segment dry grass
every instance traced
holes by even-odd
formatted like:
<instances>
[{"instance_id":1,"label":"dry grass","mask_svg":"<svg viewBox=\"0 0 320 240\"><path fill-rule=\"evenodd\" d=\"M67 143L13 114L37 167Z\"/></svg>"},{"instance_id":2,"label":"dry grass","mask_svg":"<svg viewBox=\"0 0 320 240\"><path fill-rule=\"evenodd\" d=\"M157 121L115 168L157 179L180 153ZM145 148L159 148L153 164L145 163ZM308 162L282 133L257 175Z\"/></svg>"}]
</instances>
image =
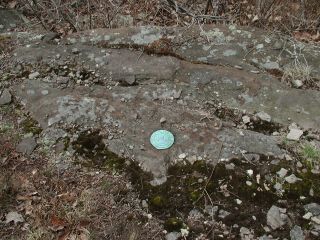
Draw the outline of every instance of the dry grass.
<instances>
[{"instance_id":1,"label":"dry grass","mask_svg":"<svg viewBox=\"0 0 320 240\"><path fill-rule=\"evenodd\" d=\"M119 0L106 1L98 0L50 0L46 1L42 0L21 0L16 7L20 8L26 15L35 19L47 29L65 34L72 32L95 28L114 28L129 25L159 25L163 26L174 25L183 26L195 23L235 23L241 25L246 25L272 29L277 30L291 34L299 32L313 34L320 32L320 1L316 0L202 0L129 0L125 1Z\"/></svg>"},{"instance_id":2,"label":"dry grass","mask_svg":"<svg viewBox=\"0 0 320 240\"><path fill-rule=\"evenodd\" d=\"M288 64L284 69L282 80L283 80L291 84L296 80L300 80L303 84L311 85L313 84L313 80L311 76L312 68L308 65L304 63L299 63L295 62L295 63Z\"/></svg>"}]
</instances>

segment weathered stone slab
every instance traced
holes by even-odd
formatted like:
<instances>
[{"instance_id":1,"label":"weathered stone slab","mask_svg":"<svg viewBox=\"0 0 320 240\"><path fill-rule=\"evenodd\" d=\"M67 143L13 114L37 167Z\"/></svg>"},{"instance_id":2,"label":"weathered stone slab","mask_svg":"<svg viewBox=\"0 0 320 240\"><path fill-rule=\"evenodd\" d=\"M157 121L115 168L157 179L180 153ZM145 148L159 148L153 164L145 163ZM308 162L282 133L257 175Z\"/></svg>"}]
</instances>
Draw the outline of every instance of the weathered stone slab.
<instances>
[{"instance_id":1,"label":"weathered stone slab","mask_svg":"<svg viewBox=\"0 0 320 240\"><path fill-rule=\"evenodd\" d=\"M9 27L9 29L14 28L20 25L26 24L28 21L22 14L15 10L11 9L1 9L0 7L0 33L3 32L5 32Z\"/></svg>"},{"instance_id":2,"label":"weathered stone slab","mask_svg":"<svg viewBox=\"0 0 320 240\"><path fill-rule=\"evenodd\" d=\"M269 123L279 123L286 127L293 121L303 129L316 130L320 128L320 92L315 90L306 90L290 88L265 71L257 74L257 70L282 70L284 63L267 57L274 39L267 39L265 34L257 30L250 31L234 28L205 26L201 32L198 28L183 29L161 28L149 27L91 31L72 36L59 42L43 42L39 36L33 36L27 46L16 49L14 60L32 68L32 72L38 72L38 78L25 80L16 90L22 102L44 129L66 129L75 125L84 130L89 128L100 129L107 139L104 140L110 150L117 154L136 160L144 170L152 172L155 177L155 183L164 182L168 165L185 159L191 162L202 159L215 164L222 159L229 159L246 153L281 156L283 151L278 147L276 137L238 128L215 115L217 109L225 109L229 111L239 109L247 115L259 116ZM149 138L153 131L158 129L168 129L174 133L176 141L172 148L161 151L154 149L149 142ZM268 59L254 63L242 59L260 55ZM308 54L312 46L306 46L303 50ZM254 49L249 48L253 43Z\"/></svg>"},{"instance_id":3,"label":"weathered stone slab","mask_svg":"<svg viewBox=\"0 0 320 240\"><path fill-rule=\"evenodd\" d=\"M95 44L103 42L111 45L128 44L134 44L142 46L152 45L157 46L166 46L159 43L164 41L172 43L170 51L172 51L186 60L212 64L222 65L239 66L246 70L253 70L256 68L264 70L279 70L283 71L286 65L292 63L296 59L301 63L309 65L312 69L312 75L320 80L320 72L319 68L320 60L320 49L315 45L284 39L279 35L264 31L260 29L251 28L232 25L228 26L222 25L205 25L201 29L197 26L186 29L182 28L141 27L136 27L119 29L97 29L74 35L68 38L68 43L73 43L77 42Z\"/></svg>"},{"instance_id":4,"label":"weathered stone slab","mask_svg":"<svg viewBox=\"0 0 320 240\"><path fill-rule=\"evenodd\" d=\"M185 61L172 56L151 56L135 50L123 49L102 49L96 46L89 46L77 43L77 49L81 52L76 55L72 54L73 45L50 45L44 43L16 50L17 61L27 63L37 63L40 58L43 62L54 67L63 66L67 62L92 69L99 75L104 77L99 81L104 85L123 84L128 79L134 77L134 83L140 85L160 85L169 89L161 96L154 92L149 98L165 98L173 96L175 92L182 90L185 99L185 103L203 106L204 102L211 100L220 100L227 108L236 108L247 111L253 114L257 112L264 112L269 115L273 121L285 125L289 125L291 120L306 129L320 129L320 92L315 90L306 90L289 88L268 74L255 74L235 68L210 65Z\"/></svg>"},{"instance_id":5,"label":"weathered stone slab","mask_svg":"<svg viewBox=\"0 0 320 240\"><path fill-rule=\"evenodd\" d=\"M58 89L50 86L50 83L45 83L38 80L29 80L18 88L18 95L22 98L23 102L36 120L45 128L50 127L78 125L83 129L90 128L96 128L114 132L115 137L106 141L110 150L120 155L125 154L126 157L132 158L139 162L142 168L153 173L158 178L164 178L167 166L178 161L180 153L185 153L187 160L192 162L198 159L202 159L214 164L223 158L228 159L238 155L243 151L261 154L271 154L279 156L282 152L277 145L275 138L251 131L220 127L216 127L215 121L202 121L203 113L198 109L186 106L182 106L177 103L177 99L154 100L149 97L147 93L154 89L151 85L128 87L119 86L111 90L107 90L98 86L87 88L82 86L65 89ZM153 131L162 128L168 129L174 133L176 141L171 149L159 151L153 148L149 142L149 137ZM163 116L167 119L164 125L159 122ZM41 94L45 89L49 93L46 95ZM156 92L161 93L164 89L159 88Z\"/></svg>"}]
</instances>

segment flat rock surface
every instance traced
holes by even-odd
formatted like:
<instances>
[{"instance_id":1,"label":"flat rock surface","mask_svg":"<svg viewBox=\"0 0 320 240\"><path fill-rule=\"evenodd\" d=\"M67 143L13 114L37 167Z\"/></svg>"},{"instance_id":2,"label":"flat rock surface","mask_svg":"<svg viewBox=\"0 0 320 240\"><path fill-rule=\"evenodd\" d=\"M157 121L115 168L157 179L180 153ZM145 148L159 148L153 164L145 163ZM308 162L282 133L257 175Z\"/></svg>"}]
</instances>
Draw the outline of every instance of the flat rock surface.
<instances>
[{"instance_id":1,"label":"flat rock surface","mask_svg":"<svg viewBox=\"0 0 320 240\"><path fill-rule=\"evenodd\" d=\"M3 32L4 32L8 29L14 28L18 26L19 25L25 24L27 21L27 20L22 14L15 10L11 9L0 9L0 25L2 26L0 29L0 33Z\"/></svg>"},{"instance_id":2,"label":"flat rock surface","mask_svg":"<svg viewBox=\"0 0 320 240\"><path fill-rule=\"evenodd\" d=\"M24 154L29 155L33 152L37 145L35 138L31 137L26 137L28 138L24 138L18 145L17 144L16 151Z\"/></svg>"},{"instance_id":3,"label":"flat rock surface","mask_svg":"<svg viewBox=\"0 0 320 240\"><path fill-rule=\"evenodd\" d=\"M114 82L132 82L133 76L135 84L145 85L149 84L166 86L173 90L175 86L188 89L183 93L189 95L189 99L194 101L219 99L229 108L236 108L252 112L264 112L275 122L288 126L291 120L306 129L318 129L320 125L320 113L318 107L320 103L320 91L290 88L271 75L264 72L264 69L243 59L245 53L251 50L247 47L241 50L234 50L228 49L232 47L240 48L241 40L245 44L262 42L267 45L263 34L257 30L250 32L242 30L235 30L206 26L206 32L222 37L223 41L217 37L205 38L202 32L192 28L182 33L182 29L174 30L170 28L134 28L110 30L95 30L62 40L60 44L44 44L30 45L26 48L21 48L16 52L18 62L36 63L40 58L45 63L58 65L71 60L77 64L88 65L105 78L100 82L105 85ZM305 56L315 56L309 63L314 65L313 75L318 78L319 51L308 45L304 45ZM269 47L258 49L255 58L262 60L258 57L271 58L267 55L279 55L279 52L272 52ZM202 59L211 52L216 52L210 58ZM76 47L79 53L75 55L71 51ZM42 36L34 36L29 39L40 39ZM282 61L290 59L287 55ZM247 39L240 38L243 34ZM141 48L147 46L147 51ZM260 74L252 73L258 70ZM240 65L242 69L235 68ZM280 66L286 66L283 62ZM236 54L231 54L233 50ZM226 50L228 54L224 54Z\"/></svg>"},{"instance_id":4,"label":"flat rock surface","mask_svg":"<svg viewBox=\"0 0 320 240\"><path fill-rule=\"evenodd\" d=\"M205 26L204 31L192 28L184 32L180 29L146 27L109 30L96 30L69 37L58 42L49 42L41 41L41 36L30 37L28 46L22 46L16 50L14 60L27 68L33 65L31 75L36 73L37 77L22 82L16 89L18 97L43 128L66 128L75 125L82 129L98 129L108 136L105 142L110 150L117 154L137 161L144 170L152 172L156 178L163 178L166 174L167 166L181 160L178 156L183 153L191 163L201 158L213 164L222 159L230 159L248 152L254 154L279 156L283 153L279 147L277 137L262 132L236 128L234 122L241 118L242 113L257 117L264 121L288 126L292 120L303 129L317 130L320 126L320 91L290 88L265 71L271 68L282 68L286 63L287 56L276 63L269 63L277 60L272 57L280 52L272 52L272 45L276 40L276 36L268 38L256 29L250 32L243 29L221 27ZM175 135L175 143L171 149L159 151L153 148L149 141L151 133L158 129L168 129ZM306 44L303 49L308 56L312 54L318 56L319 52ZM227 113L231 114L231 120L225 117ZM253 65L253 58L260 59ZM313 74L317 76L318 72L315 67ZM254 46L254 50L250 50L249 44ZM316 60L311 61L316 64Z\"/></svg>"}]
</instances>

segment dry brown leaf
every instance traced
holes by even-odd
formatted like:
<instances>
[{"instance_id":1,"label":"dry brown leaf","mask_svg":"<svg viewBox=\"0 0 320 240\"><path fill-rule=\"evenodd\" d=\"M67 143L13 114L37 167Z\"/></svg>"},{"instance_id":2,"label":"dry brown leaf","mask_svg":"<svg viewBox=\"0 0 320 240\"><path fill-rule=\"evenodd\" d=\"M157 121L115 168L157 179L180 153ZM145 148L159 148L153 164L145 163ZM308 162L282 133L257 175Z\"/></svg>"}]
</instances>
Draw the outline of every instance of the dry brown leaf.
<instances>
[{"instance_id":1,"label":"dry brown leaf","mask_svg":"<svg viewBox=\"0 0 320 240\"><path fill-rule=\"evenodd\" d=\"M66 227L67 223L62 219L58 217L53 215L50 220L50 225L49 227L51 230L56 232L62 230Z\"/></svg>"},{"instance_id":2,"label":"dry brown leaf","mask_svg":"<svg viewBox=\"0 0 320 240\"><path fill-rule=\"evenodd\" d=\"M306 42L315 41L315 42L320 41L320 35L319 33L315 34L313 34L313 35L307 32L294 32L293 34L294 38L300 41Z\"/></svg>"}]
</instances>

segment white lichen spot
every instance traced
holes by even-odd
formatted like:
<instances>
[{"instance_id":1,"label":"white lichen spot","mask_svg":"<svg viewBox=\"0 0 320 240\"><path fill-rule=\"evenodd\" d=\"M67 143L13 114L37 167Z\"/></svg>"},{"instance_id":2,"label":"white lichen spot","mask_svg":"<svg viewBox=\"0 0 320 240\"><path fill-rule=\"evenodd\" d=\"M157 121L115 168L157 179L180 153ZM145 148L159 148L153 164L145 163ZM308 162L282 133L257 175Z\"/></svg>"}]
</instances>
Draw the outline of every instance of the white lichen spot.
<instances>
[{"instance_id":1,"label":"white lichen spot","mask_svg":"<svg viewBox=\"0 0 320 240\"><path fill-rule=\"evenodd\" d=\"M108 35L105 35L104 38L105 41L108 41L112 38Z\"/></svg>"},{"instance_id":2,"label":"white lichen spot","mask_svg":"<svg viewBox=\"0 0 320 240\"><path fill-rule=\"evenodd\" d=\"M258 44L256 47L257 50L259 50L263 48L264 48L264 44L260 43L262 44Z\"/></svg>"},{"instance_id":3,"label":"white lichen spot","mask_svg":"<svg viewBox=\"0 0 320 240\"><path fill-rule=\"evenodd\" d=\"M236 55L237 53L237 51L232 49L229 49L225 51L224 50L223 55L227 57Z\"/></svg>"},{"instance_id":4,"label":"white lichen spot","mask_svg":"<svg viewBox=\"0 0 320 240\"><path fill-rule=\"evenodd\" d=\"M69 43L71 44L75 44L76 43L76 39L74 38L68 38Z\"/></svg>"},{"instance_id":5,"label":"white lichen spot","mask_svg":"<svg viewBox=\"0 0 320 240\"><path fill-rule=\"evenodd\" d=\"M265 42L269 44L270 42L271 44L271 39L267 37L266 39L265 37Z\"/></svg>"},{"instance_id":6,"label":"white lichen spot","mask_svg":"<svg viewBox=\"0 0 320 240\"><path fill-rule=\"evenodd\" d=\"M197 61L203 62L207 62L208 61L207 57L199 57L198 56Z\"/></svg>"},{"instance_id":7,"label":"white lichen spot","mask_svg":"<svg viewBox=\"0 0 320 240\"><path fill-rule=\"evenodd\" d=\"M202 48L204 51L208 51L211 47L210 45L203 45Z\"/></svg>"},{"instance_id":8,"label":"white lichen spot","mask_svg":"<svg viewBox=\"0 0 320 240\"><path fill-rule=\"evenodd\" d=\"M200 35L205 37L208 40L216 43L217 44L223 44L228 42L234 39L233 37L229 36L226 37L223 32L219 31L221 30L217 28L212 29L214 30L206 31L201 31Z\"/></svg>"},{"instance_id":9,"label":"white lichen spot","mask_svg":"<svg viewBox=\"0 0 320 240\"><path fill-rule=\"evenodd\" d=\"M236 25L230 25L229 28L229 30L233 31L236 30Z\"/></svg>"},{"instance_id":10,"label":"white lichen spot","mask_svg":"<svg viewBox=\"0 0 320 240\"><path fill-rule=\"evenodd\" d=\"M59 97L57 101L58 105L57 114L54 116L48 119L48 126L54 125L53 124L63 120L65 122L69 123L73 123L77 121L83 121L88 120L86 121L94 122L96 119L96 115L95 111L96 107L96 100L92 98L86 97L79 99L77 99L69 95L65 96Z\"/></svg>"},{"instance_id":11,"label":"white lichen spot","mask_svg":"<svg viewBox=\"0 0 320 240\"><path fill-rule=\"evenodd\" d=\"M157 28L147 27L141 27L141 32L136 34L131 37L131 39L135 44L144 45L149 44L160 39L162 36L162 35L158 30Z\"/></svg>"}]
</instances>

